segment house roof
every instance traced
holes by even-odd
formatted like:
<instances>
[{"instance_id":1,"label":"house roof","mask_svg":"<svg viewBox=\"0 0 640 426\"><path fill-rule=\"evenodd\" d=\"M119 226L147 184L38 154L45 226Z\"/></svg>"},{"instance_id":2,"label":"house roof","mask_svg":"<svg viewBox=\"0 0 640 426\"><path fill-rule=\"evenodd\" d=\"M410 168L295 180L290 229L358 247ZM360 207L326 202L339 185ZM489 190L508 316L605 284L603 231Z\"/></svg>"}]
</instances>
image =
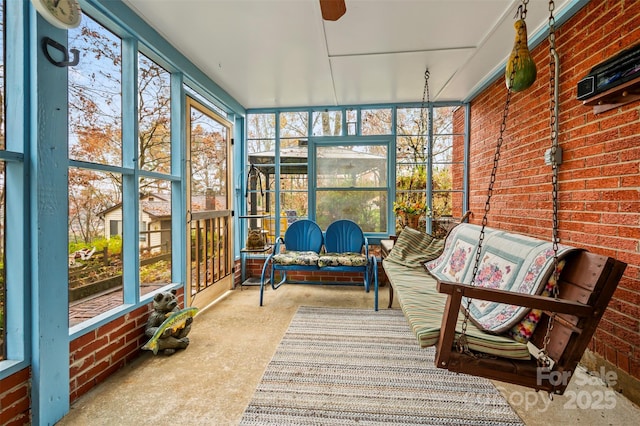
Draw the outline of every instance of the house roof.
<instances>
[{"instance_id":1,"label":"house roof","mask_svg":"<svg viewBox=\"0 0 640 426\"><path fill-rule=\"evenodd\" d=\"M171 205L170 196L167 194L146 194L141 197L139 203L141 211L156 219L171 218ZM201 211L206 210L206 195L194 195L192 198L192 211ZM98 216L103 218L107 214L122 208L122 203L119 203L111 207L100 212ZM215 202L215 210L223 210L225 207L222 201L216 197Z\"/></svg>"}]
</instances>

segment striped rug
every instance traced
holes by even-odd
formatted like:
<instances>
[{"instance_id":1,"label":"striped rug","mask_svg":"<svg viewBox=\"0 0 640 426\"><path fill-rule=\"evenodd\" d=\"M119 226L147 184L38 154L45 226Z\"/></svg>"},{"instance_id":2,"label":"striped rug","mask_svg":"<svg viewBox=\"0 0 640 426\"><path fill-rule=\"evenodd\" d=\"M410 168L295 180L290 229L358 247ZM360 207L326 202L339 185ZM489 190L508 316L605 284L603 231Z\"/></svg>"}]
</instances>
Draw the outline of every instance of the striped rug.
<instances>
[{"instance_id":1,"label":"striped rug","mask_svg":"<svg viewBox=\"0 0 640 426\"><path fill-rule=\"evenodd\" d=\"M382 424L405 425L522 425L523 423L490 381L434 368L434 349L420 349L400 309L378 311L353 309L300 307L268 366L241 420L241 425L369 425Z\"/></svg>"}]
</instances>

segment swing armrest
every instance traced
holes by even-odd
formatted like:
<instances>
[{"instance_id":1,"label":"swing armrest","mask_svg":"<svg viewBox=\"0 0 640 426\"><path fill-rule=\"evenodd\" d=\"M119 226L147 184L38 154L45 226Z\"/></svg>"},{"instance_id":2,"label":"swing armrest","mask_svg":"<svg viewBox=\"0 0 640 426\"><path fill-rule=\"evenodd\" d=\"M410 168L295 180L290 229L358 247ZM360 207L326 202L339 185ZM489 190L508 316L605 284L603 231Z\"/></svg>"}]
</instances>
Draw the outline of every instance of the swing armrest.
<instances>
[{"instance_id":1,"label":"swing armrest","mask_svg":"<svg viewBox=\"0 0 640 426\"><path fill-rule=\"evenodd\" d=\"M531 295L496 289L483 288L460 283L437 280L437 288L440 293L447 294L447 298L444 309L443 314L440 336L436 352L436 365L441 368L449 368L449 361L455 338L457 321L462 303L462 297L468 297L474 299L484 300L538 309L553 313L574 315L580 317L594 316L594 307L580 303L563 299L556 299L546 296Z\"/></svg>"},{"instance_id":2,"label":"swing armrest","mask_svg":"<svg viewBox=\"0 0 640 426\"><path fill-rule=\"evenodd\" d=\"M485 288L459 283L437 280L437 288L440 293L444 293L452 296L456 295L455 299L460 299L464 297L526 307L533 309L539 309L553 313L574 315L578 317L584 317L593 315L594 309L592 306L573 301L562 299L557 299L547 296L532 295L496 289Z\"/></svg>"}]
</instances>

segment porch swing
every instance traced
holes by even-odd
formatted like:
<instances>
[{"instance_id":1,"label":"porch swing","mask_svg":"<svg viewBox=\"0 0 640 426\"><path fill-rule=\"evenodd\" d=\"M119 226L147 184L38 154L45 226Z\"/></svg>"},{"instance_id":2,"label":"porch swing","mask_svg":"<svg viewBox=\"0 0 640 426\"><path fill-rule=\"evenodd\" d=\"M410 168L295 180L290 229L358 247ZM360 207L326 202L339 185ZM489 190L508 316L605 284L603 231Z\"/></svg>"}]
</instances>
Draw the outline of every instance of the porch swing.
<instances>
[{"instance_id":1,"label":"porch swing","mask_svg":"<svg viewBox=\"0 0 640 426\"><path fill-rule=\"evenodd\" d=\"M625 263L609 257L590 253L585 250L575 250L567 256L562 271L558 273L558 154L558 57L555 47L555 21L553 15L553 0L549 1L550 87L550 110L551 144L550 154L553 210L552 217L553 277L556 284L549 296L523 294L492 288L480 287L476 283L485 234L490 229L486 226L511 97L514 87L514 80L522 41L526 44L526 33L522 36L528 0L523 0L519 9L520 19L515 25L519 33L506 71L507 94L490 180L470 284L447 281L436 278L438 292L447 295L437 347L435 362L437 367L523 386L556 394L563 394L574 371L589 343L626 267ZM470 320L471 300L518 306L542 311L540 320L528 343L532 358L525 360L487 354L469 348L467 326ZM459 313L465 316L460 325Z\"/></svg>"}]
</instances>

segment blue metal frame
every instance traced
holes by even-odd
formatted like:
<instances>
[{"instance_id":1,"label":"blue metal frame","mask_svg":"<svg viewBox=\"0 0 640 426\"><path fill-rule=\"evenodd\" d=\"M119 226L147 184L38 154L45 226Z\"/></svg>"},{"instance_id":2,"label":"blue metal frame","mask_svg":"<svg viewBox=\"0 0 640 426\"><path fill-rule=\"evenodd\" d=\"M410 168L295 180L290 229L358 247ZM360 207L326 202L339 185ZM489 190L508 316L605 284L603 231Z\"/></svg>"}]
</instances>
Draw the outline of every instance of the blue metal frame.
<instances>
[{"instance_id":1,"label":"blue metal frame","mask_svg":"<svg viewBox=\"0 0 640 426\"><path fill-rule=\"evenodd\" d=\"M370 286L372 279L374 284L374 310L378 312L378 275L377 258L368 252L369 242L359 226L351 220L339 220L330 224L324 234L321 229L314 221L307 219L301 219L291 224L283 237L278 238L273 250L266 259L263 265L260 281L260 294L259 305L263 307L265 283L268 278L271 289L275 290L285 283L293 284L344 285L354 285L349 282L319 282L307 281L301 282L287 281L287 271L340 272L363 272L363 285L366 292L370 292ZM320 266L316 263L308 265L304 264L280 264L274 260L274 256L280 253L283 246L289 251L304 252L312 252L320 256L323 246L327 253L337 254L346 253L361 253L364 249L364 256L368 261L366 265L360 266L341 265L337 266ZM275 283L275 276L278 271L282 274L279 282Z\"/></svg>"},{"instance_id":2,"label":"blue metal frame","mask_svg":"<svg viewBox=\"0 0 640 426\"><path fill-rule=\"evenodd\" d=\"M378 273L377 260L376 256L369 255L369 243L361 228L354 222L350 220L344 219L333 222L329 225L325 233L325 248L328 253L362 253L364 250L364 256L368 261L366 265L362 266L352 266L348 265L332 266L323 266L320 270L343 272L364 272L363 285L368 293L371 280L373 280L374 286L374 309L378 312Z\"/></svg>"}]
</instances>

